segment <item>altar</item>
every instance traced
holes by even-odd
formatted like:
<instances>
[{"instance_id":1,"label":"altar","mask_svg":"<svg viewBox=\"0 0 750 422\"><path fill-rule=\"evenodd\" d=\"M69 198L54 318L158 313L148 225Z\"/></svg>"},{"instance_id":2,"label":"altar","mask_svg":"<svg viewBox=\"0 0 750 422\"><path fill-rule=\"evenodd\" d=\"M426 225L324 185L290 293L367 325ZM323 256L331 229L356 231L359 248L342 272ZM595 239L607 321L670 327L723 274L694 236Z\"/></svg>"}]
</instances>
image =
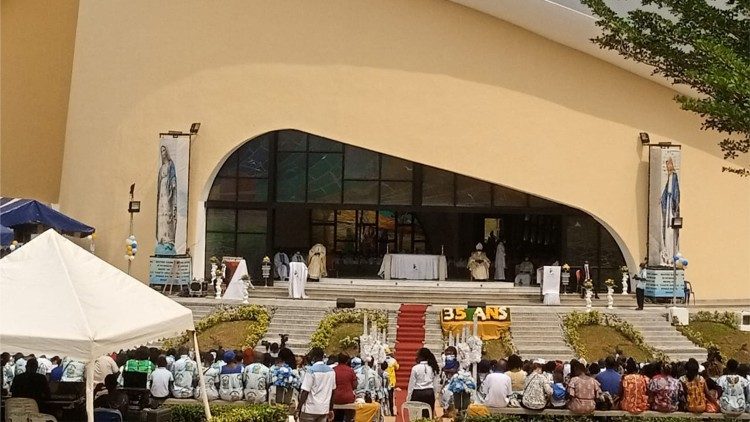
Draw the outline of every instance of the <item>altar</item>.
<instances>
[{"instance_id":1,"label":"altar","mask_svg":"<svg viewBox=\"0 0 750 422\"><path fill-rule=\"evenodd\" d=\"M541 293L543 296L543 303L546 305L560 305L560 292L561 270L561 266L544 266L537 269L537 279L540 284Z\"/></svg>"},{"instance_id":2,"label":"altar","mask_svg":"<svg viewBox=\"0 0 750 422\"><path fill-rule=\"evenodd\" d=\"M377 275L387 280L394 279L421 280L445 280L447 276L447 264L446 257L442 255L410 254L385 254L379 271Z\"/></svg>"}]
</instances>

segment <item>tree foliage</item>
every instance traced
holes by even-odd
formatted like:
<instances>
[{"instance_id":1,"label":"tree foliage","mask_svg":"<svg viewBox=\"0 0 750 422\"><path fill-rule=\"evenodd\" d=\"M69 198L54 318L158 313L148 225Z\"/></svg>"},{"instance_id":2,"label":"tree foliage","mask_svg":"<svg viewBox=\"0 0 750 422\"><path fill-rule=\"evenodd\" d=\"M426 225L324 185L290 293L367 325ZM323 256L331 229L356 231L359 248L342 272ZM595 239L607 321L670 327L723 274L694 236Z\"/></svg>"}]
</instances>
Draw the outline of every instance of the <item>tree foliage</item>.
<instances>
[{"instance_id":1,"label":"tree foliage","mask_svg":"<svg viewBox=\"0 0 750 422\"><path fill-rule=\"evenodd\" d=\"M620 16L602 0L581 0L598 18L597 24L604 33L592 40L602 48L616 51L622 56L654 67L654 74L662 75L676 84L688 85L698 93L694 96L679 95L675 97L682 109L698 113L703 119L703 129L714 130L726 136L718 143L726 160L737 160L723 167L723 171L750 177L750 167L747 163L750 149L750 0L641 0L641 6L655 10L636 9Z\"/></svg>"}]
</instances>

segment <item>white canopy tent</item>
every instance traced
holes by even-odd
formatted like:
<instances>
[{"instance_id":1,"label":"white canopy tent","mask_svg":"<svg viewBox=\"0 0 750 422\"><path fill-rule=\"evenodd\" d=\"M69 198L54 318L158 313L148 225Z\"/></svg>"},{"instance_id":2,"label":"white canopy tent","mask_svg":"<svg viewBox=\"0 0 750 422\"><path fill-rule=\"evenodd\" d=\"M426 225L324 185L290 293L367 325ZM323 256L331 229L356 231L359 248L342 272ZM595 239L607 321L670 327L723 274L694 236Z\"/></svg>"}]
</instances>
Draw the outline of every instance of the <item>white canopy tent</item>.
<instances>
[{"instance_id":1,"label":"white canopy tent","mask_svg":"<svg viewBox=\"0 0 750 422\"><path fill-rule=\"evenodd\" d=\"M49 230L0 260L0 351L66 356L89 363L102 355L143 345L150 341L177 336L187 331L194 331L192 311L157 292L68 240L53 230ZM93 371L86 370L86 407L89 421L93 421ZM200 385L205 392L203 372L198 358ZM209 418L208 401L203 400ZM197 354L197 341L193 335Z\"/></svg>"}]
</instances>

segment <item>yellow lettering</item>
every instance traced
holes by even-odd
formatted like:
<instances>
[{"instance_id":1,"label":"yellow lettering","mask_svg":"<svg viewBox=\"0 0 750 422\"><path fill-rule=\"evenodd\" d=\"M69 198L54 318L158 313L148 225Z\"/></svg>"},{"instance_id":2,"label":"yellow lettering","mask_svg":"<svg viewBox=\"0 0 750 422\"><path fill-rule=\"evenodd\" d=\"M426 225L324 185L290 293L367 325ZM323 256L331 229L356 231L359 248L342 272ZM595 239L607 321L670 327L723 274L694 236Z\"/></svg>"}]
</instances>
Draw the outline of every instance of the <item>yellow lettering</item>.
<instances>
[{"instance_id":1,"label":"yellow lettering","mask_svg":"<svg viewBox=\"0 0 750 422\"><path fill-rule=\"evenodd\" d=\"M498 321L499 319L500 312L498 307L492 306L487 306L486 309L486 315L488 320L494 321Z\"/></svg>"},{"instance_id":2,"label":"yellow lettering","mask_svg":"<svg viewBox=\"0 0 750 422\"><path fill-rule=\"evenodd\" d=\"M465 320L467 315L466 313L466 309L464 308L456 308L455 311L455 320L458 321L463 321Z\"/></svg>"}]
</instances>

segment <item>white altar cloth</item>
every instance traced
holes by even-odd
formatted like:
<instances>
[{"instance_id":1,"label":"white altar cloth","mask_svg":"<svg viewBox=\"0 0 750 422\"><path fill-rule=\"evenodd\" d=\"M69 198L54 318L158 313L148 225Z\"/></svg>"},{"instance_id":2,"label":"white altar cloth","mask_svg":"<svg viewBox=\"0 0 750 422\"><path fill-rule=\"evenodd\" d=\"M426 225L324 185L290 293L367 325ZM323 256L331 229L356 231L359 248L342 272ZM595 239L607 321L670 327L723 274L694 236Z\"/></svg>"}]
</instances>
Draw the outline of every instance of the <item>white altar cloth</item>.
<instances>
[{"instance_id":1,"label":"white altar cloth","mask_svg":"<svg viewBox=\"0 0 750 422\"><path fill-rule=\"evenodd\" d=\"M306 284L308 276L308 270L306 265L302 262L290 262L289 287L289 298L302 299L307 298L305 291Z\"/></svg>"},{"instance_id":2,"label":"white altar cloth","mask_svg":"<svg viewBox=\"0 0 750 422\"><path fill-rule=\"evenodd\" d=\"M442 281L446 279L447 273L447 262L444 255L406 254L385 254L378 274L385 279L432 280L436 279Z\"/></svg>"},{"instance_id":3,"label":"white altar cloth","mask_svg":"<svg viewBox=\"0 0 750 422\"><path fill-rule=\"evenodd\" d=\"M241 279L245 274L249 276L247 266L245 259L242 259L234 272L232 278L227 286L227 288L222 297L224 299L243 300L245 288L244 283Z\"/></svg>"},{"instance_id":4,"label":"white altar cloth","mask_svg":"<svg viewBox=\"0 0 750 422\"><path fill-rule=\"evenodd\" d=\"M540 281L541 291L544 297L543 303L546 305L560 305L560 292L561 270L561 266L545 266L537 269L537 280Z\"/></svg>"}]
</instances>

